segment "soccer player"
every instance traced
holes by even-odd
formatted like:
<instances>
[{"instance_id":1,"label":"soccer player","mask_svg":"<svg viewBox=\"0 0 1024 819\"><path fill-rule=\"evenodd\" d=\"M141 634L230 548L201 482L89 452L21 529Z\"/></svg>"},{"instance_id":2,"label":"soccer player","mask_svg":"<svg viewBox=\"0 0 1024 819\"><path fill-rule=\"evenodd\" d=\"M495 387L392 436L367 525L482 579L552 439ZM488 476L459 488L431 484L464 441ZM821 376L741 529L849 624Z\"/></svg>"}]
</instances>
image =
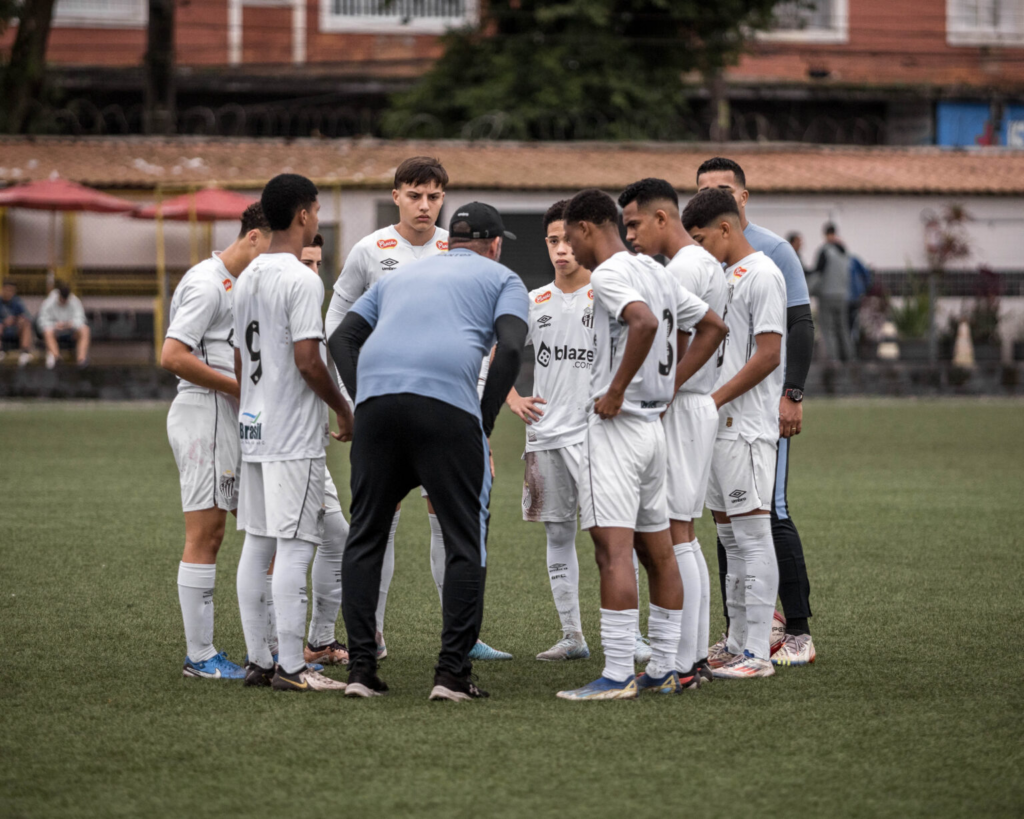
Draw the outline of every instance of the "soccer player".
<instances>
[{"instance_id":1,"label":"soccer player","mask_svg":"<svg viewBox=\"0 0 1024 819\"><path fill-rule=\"evenodd\" d=\"M306 666L302 644L307 612L306 574L315 547L322 542L324 518L325 448L329 434L327 406L337 413L339 441L351 439L353 415L326 366L322 318L323 284L298 261L304 247L312 243L318 224L317 188L307 178L292 174L275 176L264 189L260 200L273 234L270 249L247 268L235 295L235 370L241 389L239 420L242 458L237 527L247 532L237 573L238 596L249 657L245 685L269 685L276 690L344 690L344 683L328 679ZM276 670L269 644L265 601L266 575L272 559L275 563L272 584L279 650Z\"/></svg>"},{"instance_id":2,"label":"soccer player","mask_svg":"<svg viewBox=\"0 0 1024 819\"><path fill-rule=\"evenodd\" d=\"M183 676L240 680L245 674L213 646L216 559L224 535L227 512L237 510L240 451L237 430L239 386L234 373L232 290L238 277L255 258L269 247L271 230L258 202L243 211L239 236L227 249L192 267L181 280L171 300L169 326L161 353L161 366L178 376L178 393L168 413L167 434L178 467L185 524L185 544L177 580L187 648Z\"/></svg>"},{"instance_id":3,"label":"soccer player","mask_svg":"<svg viewBox=\"0 0 1024 819\"><path fill-rule=\"evenodd\" d=\"M702 515L718 425L718 413L711 395L720 363L717 356L712 356L697 373L683 384L662 419L668 446L667 491L671 536L685 591L680 643L677 654L677 669L682 687L694 689L713 677L707 662L708 646L710 593L708 568L695 533L694 520ZM718 261L691 239L681 223L677 193L666 180L649 178L631 184L619 197L627 239L638 253L668 257L667 269L684 288L704 301L717 316L725 316L728 295L725 277Z\"/></svg>"},{"instance_id":4,"label":"soccer player","mask_svg":"<svg viewBox=\"0 0 1024 819\"><path fill-rule=\"evenodd\" d=\"M528 344L533 344L536 361L533 396L520 396L513 386L507 398L508 406L527 424L523 500L523 519L544 522L547 542L547 568L553 597L562 626L563 638L536 657L542 661L585 659L591 656L582 632L579 602L579 566L575 544L578 504L578 470L587 421L586 406L594 357L593 342L594 303L589 271L577 262L565 237L562 216L567 199L551 205L543 218L545 241L555 273L554 282L529 293Z\"/></svg>"},{"instance_id":5,"label":"soccer player","mask_svg":"<svg viewBox=\"0 0 1024 819\"><path fill-rule=\"evenodd\" d=\"M770 658L770 639L779 575L771 534L770 513L775 479L774 462L779 430L777 397L782 387L781 351L785 332L786 282L776 265L764 253L754 250L743 234L738 207L729 192L713 188L697 194L685 208L682 219L691 236L727 268L728 306L725 317L729 332L720 355L722 362L713 398L720 415L706 500L715 517L719 538L727 554L726 599L730 622L724 663L712 670L715 677L738 679L771 676L775 670Z\"/></svg>"},{"instance_id":6,"label":"soccer player","mask_svg":"<svg viewBox=\"0 0 1024 819\"><path fill-rule=\"evenodd\" d=\"M727 191L736 201L744 234L753 248L764 253L781 271L785 279L787 296L786 339L782 387L779 404L779 438L775 468L775 491L771 506L772 535L780 573L779 595L786 618L786 640L772 659L779 665L804 665L814 661L815 651L808 621L812 614L809 601L810 588L800 536L790 516L787 495L791 438L801 432L803 390L813 353L814 330L807 284L802 264L792 246L778 235L747 220L744 210L749 197L743 170L735 161L726 158L716 157L704 162L697 171L697 189L717 188ZM718 552L720 581L724 592L726 561L721 543ZM724 649L724 642L720 642L710 651L712 659Z\"/></svg>"},{"instance_id":7,"label":"soccer player","mask_svg":"<svg viewBox=\"0 0 1024 819\"><path fill-rule=\"evenodd\" d=\"M680 385L712 356L726 329L702 300L684 290L662 266L647 256L631 256L619 236L617 206L604 192L591 189L576 194L564 210L565 232L578 263L593 271L595 352L590 391L594 411L589 415L579 472L581 526L591 532L601 579L601 633L606 665L601 677L584 687L557 693L560 698L578 700L632 699L644 690L675 694L679 684L675 668L683 604L683 589L671 542L665 490L666 441L659 419ZM653 655L644 673L634 677L634 648L639 612L632 558L634 547L646 569L650 591L649 638ZM696 331L681 360L677 364L678 332Z\"/></svg>"}]
</instances>

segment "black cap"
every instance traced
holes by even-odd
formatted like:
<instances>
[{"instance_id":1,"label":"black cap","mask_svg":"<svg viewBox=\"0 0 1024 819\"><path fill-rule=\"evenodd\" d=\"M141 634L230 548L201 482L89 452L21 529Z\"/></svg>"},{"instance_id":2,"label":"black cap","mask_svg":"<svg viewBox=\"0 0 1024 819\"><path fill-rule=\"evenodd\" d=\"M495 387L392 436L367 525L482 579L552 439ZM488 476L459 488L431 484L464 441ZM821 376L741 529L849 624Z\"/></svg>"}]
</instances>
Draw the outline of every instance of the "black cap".
<instances>
[{"instance_id":1,"label":"black cap","mask_svg":"<svg viewBox=\"0 0 1024 819\"><path fill-rule=\"evenodd\" d=\"M450 221L449 234L450 238L467 239L490 239L501 236L511 239L517 239L514 234L504 229L503 222L499 213L494 207L480 202L472 202L457 208ZM457 232L455 226L460 224L469 226Z\"/></svg>"}]
</instances>

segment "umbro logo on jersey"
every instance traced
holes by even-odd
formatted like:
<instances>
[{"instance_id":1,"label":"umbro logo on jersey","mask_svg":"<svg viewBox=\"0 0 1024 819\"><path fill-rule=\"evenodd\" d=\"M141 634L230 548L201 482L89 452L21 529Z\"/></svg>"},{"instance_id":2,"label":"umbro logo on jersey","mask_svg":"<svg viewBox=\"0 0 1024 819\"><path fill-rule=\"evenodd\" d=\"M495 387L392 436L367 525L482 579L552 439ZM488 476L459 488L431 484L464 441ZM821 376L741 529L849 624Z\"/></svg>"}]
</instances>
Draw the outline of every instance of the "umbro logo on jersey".
<instances>
[{"instance_id":1,"label":"umbro logo on jersey","mask_svg":"<svg viewBox=\"0 0 1024 819\"><path fill-rule=\"evenodd\" d=\"M537 319L537 321L540 327L551 327L550 323L553 317L545 315Z\"/></svg>"},{"instance_id":2,"label":"umbro logo on jersey","mask_svg":"<svg viewBox=\"0 0 1024 819\"><path fill-rule=\"evenodd\" d=\"M535 303L540 304L550 300L552 295L551 291L547 291L539 295L535 299Z\"/></svg>"},{"instance_id":3,"label":"umbro logo on jersey","mask_svg":"<svg viewBox=\"0 0 1024 819\"><path fill-rule=\"evenodd\" d=\"M380 261L385 270L391 270L400 263L398 262L400 261L389 258Z\"/></svg>"},{"instance_id":4,"label":"umbro logo on jersey","mask_svg":"<svg viewBox=\"0 0 1024 819\"><path fill-rule=\"evenodd\" d=\"M377 241L377 246L381 249L385 249L395 247L399 244L396 239L390 238L392 239L382 239Z\"/></svg>"},{"instance_id":5,"label":"umbro logo on jersey","mask_svg":"<svg viewBox=\"0 0 1024 819\"><path fill-rule=\"evenodd\" d=\"M444 240L437 240L436 245L437 249L441 251L448 251L448 242Z\"/></svg>"}]
</instances>

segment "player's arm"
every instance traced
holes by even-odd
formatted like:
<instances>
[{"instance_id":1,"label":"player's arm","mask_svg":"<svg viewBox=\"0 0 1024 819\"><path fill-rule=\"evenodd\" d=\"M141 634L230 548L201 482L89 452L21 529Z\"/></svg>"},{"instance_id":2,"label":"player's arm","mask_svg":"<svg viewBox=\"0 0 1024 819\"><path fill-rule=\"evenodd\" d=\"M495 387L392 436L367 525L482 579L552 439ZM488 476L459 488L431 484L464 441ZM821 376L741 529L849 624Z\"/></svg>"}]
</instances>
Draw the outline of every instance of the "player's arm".
<instances>
[{"instance_id":1,"label":"player's arm","mask_svg":"<svg viewBox=\"0 0 1024 819\"><path fill-rule=\"evenodd\" d=\"M221 294L219 290L189 279L180 288L179 303L173 320L168 328L161 352L160 365L177 376L199 387L218 391L239 398L239 381L218 372L192 354L192 350L200 345L214 317Z\"/></svg>"},{"instance_id":2,"label":"player's arm","mask_svg":"<svg viewBox=\"0 0 1024 819\"><path fill-rule=\"evenodd\" d=\"M620 412L626 390L645 360L655 340L660 323L644 301L631 301L621 311L621 321L628 326L626 345L620 365L606 393L595 401L594 409L601 418L606 419L617 416Z\"/></svg>"},{"instance_id":3,"label":"player's arm","mask_svg":"<svg viewBox=\"0 0 1024 819\"><path fill-rule=\"evenodd\" d=\"M716 351L729 330L723 320L712 310L708 309L703 317L693 328L693 332L686 345L685 352L680 358L676 368L674 393L707 362Z\"/></svg>"},{"instance_id":4,"label":"player's arm","mask_svg":"<svg viewBox=\"0 0 1024 819\"><path fill-rule=\"evenodd\" d=\"M497 341L481 400L482 425L485 434L489 439L501 406L505 401L520 372L528 329L527 323L517 315L508 313L497 316L494 326Z\"/></svg>"},{"instance_id":5,"label":"player's arm","mask_svg":"<svg viewBox=\"0 0 1024 819\"><path fill-rule=\"evenodd\" d=\"M339 433L334 436L337 440L350 441L352 434L353 418L351 410L341 394L336 382L331 376L320 354L320 338L308 338L294 342L294 361L303 379L320 399L324 401L337 415Z\"/></svg>"},{"instance_id":6,"label":"player's arm","mask_svg":"<svg viewBox=\"0 0 1024 819\"><path fill-rule=\"evenodd\" d=\"M332 290L332 295L325 320L325 330L328 338L334 333L357 300L366 292L366 265L364 260L365 254L358 245L349 255Z\"/></svg>"},{"instance_id":7,"label":"player's arm","mask_svg":"<svg viewBox=\"0 0 1024 819\"><path fill-rule=\"evenodd\" d=\"M240 350L235 347L234 354L234 369L237 382L240 386L242 378L242 360Z\"/></svg>"},{"instance_id":8,"label":"player's arm","mask_svg":"<svg viewBox=\"0 0 1024 819\"><path fill-rule=\"evenodd\" d=\"M786 373L779 409L780 425L780 436L787 438L800 433L802 426L802 403L791 401L785 394L786 390L795 389L803 391L813 355L814 339L814 326L810 307L807 280L798 256L788 242L782 242L771 257L784 275L787 310L786 320L787 332L785 349ZM824 249L821 250L816 265L816 270L824 270Z\"/></svg>"},{"instance_id":9,"label":"player's arm","mask_svg":"<svg viewBox=\"0 0 1024 819\"><path fill-rule=\"evenodd\" d=\"M755 336L756 351L736 375L712 394L717 409L747 392L766 378L781 363L781 333L762 333Z\"/></svg>"},{"instance_id":10,"label":"player's arm","mask_svg":"<svg viewBox=\"0 0 1024 819\"><path fill-rule=\"evenodd\" d=\"M175 375L199 387L218 391L239 398L239 381L215 370L192 354L193 348L174 338L168 337L163 342L160 365Z\"/></svg>"},{"instance_id":11,"label":"player's arm","mask_svg":"<svg viewBox=\"0 0 1024 819\"><path fill-rule=\"evenodd\" d=\"M539 405L546 404L546 399L534 396L521 396L513 386L506 398L506 402L512 411L528 425L537 421L545 414Z\"/></svg>"},{"instance_id":12,"label":"player's arm","mask_svg":"<svg viewBox=\"0 0 1024 819\"><path fill-rule=\"evenodd\" d=\"M373 326L358 312L350 311L329 338L328 345L331 356L337 367L340 379L354 402L356 399L358 363L361 349L373 330Z\"/></svg>"}]
</instances>

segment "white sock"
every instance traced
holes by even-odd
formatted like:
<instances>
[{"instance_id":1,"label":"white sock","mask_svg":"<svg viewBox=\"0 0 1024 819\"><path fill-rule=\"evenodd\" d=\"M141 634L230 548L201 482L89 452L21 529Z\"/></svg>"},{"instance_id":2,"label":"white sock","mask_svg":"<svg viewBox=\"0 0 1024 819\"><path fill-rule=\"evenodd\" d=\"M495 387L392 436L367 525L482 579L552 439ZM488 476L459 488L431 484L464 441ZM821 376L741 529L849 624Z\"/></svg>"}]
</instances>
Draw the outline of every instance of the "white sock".
<instances>
[{"instance_id":1,"label":"white sock","mask_svg":"<svg viewBox=\"0 0 1024 819\"><path fill-rule=\"evenodd\" d=\"M278 538L277 558L275 563L273 579L274 600L279 644L279 666L287 673L294 674L304 669L303 642L308 607L307 572L315 550L314 544L305 540Z\"/></svg>"},{"instance_id":2,"label":"white sock","mask_svg":"<svg viewBox=\"0 0 1024 819\"><path fill-rule=\"evenodd\" d=\"M341 511L337 509L324 517L324 532L322 544L317 548L311 571L313 600L312 615L308 633L308 642L312 645L322 647L335 642L335 626L342 600L341 578L343 554L349 530L349 526Z\"/></svg>"},{"instance_id":3,"label":"white sock","mask_svg":"<svg viewBox=\"0 0 1024 819\"><path fill-rule=\"evenodd\" d=\"M649 607L648 635L651 645L652 657L645 670L646 674L654 678L661 678L676 668L676 654L680 639L680 629L683 610L674 610L666 609L651 603Z\"/></svg>"},{"instance_id":4,"label":"white sock","mask_svg":"<svg viewBox=\"0 0 1024 819\"><path fill-rule=\"evenodd\" d=\"M730 622L727 645L728 652L735 654L742 653L746 640L746 632L745 589L746 565L737 545L732 523L717 525L717 532L727 556L727 569L725 590L727 610Z\"/></svg>"},{"instance_id":5,"label":"white sock","mask_svg":"<svg viewBox=\"0 0 1024 819\"><path fill-rule=\"evenodd\" d=\"M679 639L676 655L676 670L682 673L691 669L696 662L698 646L699 619L701 600L701 581L699 569L694 550L697 545L696 540L678 544L673 546L682 582L684 595Z\"/></svg>"},{"instance_id":6,"label":"white sock","mask_svg":"<svg viewBox=\"0 0 1024 819\"><path fill-rule=\"evenodd\" d=\"M395 564L395 537L401 513L400 509L395 512L392 522L387 543L382 569L378 601L376 612L376 629L379 633L383 634L386 605L389 588L393 577Z\"/></svg>"},{"instance_id":7,"label":"white sock","mask_svg":"<svg viewBox=\"0 0 1024 819\"><path fill-rule=\"evenodd\" d=\"M766 515L756 515L733 519L733 525L737 546L744 559L746 567L745 580L746 642L744 648L759 659L770 660L770 636L779 582L779 572L772 538L770 517Z\"/></svg>"},{"instance_id":8,"label":"white sock","mask_svg":"<svg viewBox=\"0 0 1024 819\"><path fill-rule=\"evenodd\" d=\"M696 646L696 661L706 660L708 655L710 627L709 623L710 617L710 579L707 564L698 540L696 538L692 541L694 555L700 575L701 583L700 605L698 621L698 630Z\"/></svg>"},{"instance_id":9,"label":"white sock","mask_svg":"<svg viewBox=\"0 0 1024 819\"><path fill-rule=\"evenodd\" d=\"M266 585L266 591L265 595L266 605L267 629L267 637L270 650L273 655L277 654L279 645L277 633L276 616L274 607L273 586L273 575L267 574L265 579Z\"/></svg>"},{"instance_id":10,"label":"white sock","mask_svg":"<svg viewBox=\"0 0 1024 819\"><path fill-rule=\"evenodd\" d=\"M636 551L634 550L632 555L637 593L638 606L640 603L641 597L640 599L639 560ZM637 619L635 634L635 638L642 639L643 636L639 626L639 616Z\"/></svg>"},{"instance_id":11,"label":"white sock","mask_svg":"<svg viewBox=\"0 0 1024 819\"><path fill-rule=\"evenodd\" d=\"M547 567L552 594L564 635L569 636L582 632L579 599L579 566L575 543L576 529L576 520L563 522L545 522L547 541Z\"/></svg>"},{"instance_id":12,"label":"white sock","mask_svg":"<svg viewBox=\"0 0 1024 819\"><path fill-rule=\"evenodd\" d=\"M277 544L275 539L246 533L237 571L236 584L240 612L249 661L255 663L263 668L273 668L273 660L268 637L267 593L270 586L267 571L274 556Z\"/></svg>"},{"instance_id":13,"label":"white sock","mask_svg":"<svg viewBox=\"0 0 1024 819\"><path fill-rule=\"evenodd\" d=\"M195 663L203 662L218 654L213 644L214 610L213 597L216 573L216 564L197 564L180 562L177 580L179 599L184 625L188 659Z\"/></svg>"},{"instance_id":14,"label":"white sock","mask_svg":"<svg viewBox=\"0 0 1024 819\"><path fill-rule=\"evenodd\" d=\"M601 608L601 637L605 658L605 665L602 676L622 683L635 674L634 659L635 638L639 616L638 609L618 611Z\"/></svg>"},{"instance_id":15,"label":"white sock","mask_svg":"<svg viewBox=\"0 0 1024 819\"><path fill-rule=\"evenodd\" d=\"M443 536L440 524L436 515L428 513L428 518L430 529L430 557L431 571L443 608L443 591L446 557Z\"/></svg>"}]
</instances>

